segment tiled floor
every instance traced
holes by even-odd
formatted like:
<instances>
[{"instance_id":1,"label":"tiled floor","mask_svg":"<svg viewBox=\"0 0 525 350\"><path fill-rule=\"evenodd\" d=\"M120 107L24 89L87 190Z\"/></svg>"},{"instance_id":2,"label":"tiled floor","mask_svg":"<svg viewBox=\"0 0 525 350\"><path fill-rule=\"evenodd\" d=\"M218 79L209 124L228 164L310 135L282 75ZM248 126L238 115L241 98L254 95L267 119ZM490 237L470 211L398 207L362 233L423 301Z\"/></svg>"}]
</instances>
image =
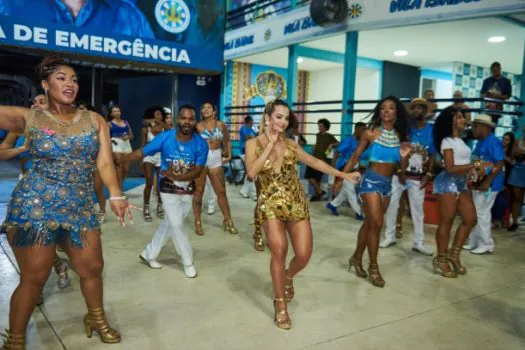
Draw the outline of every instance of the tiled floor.
<instances>
[{"instance_id":1,"label":"tiled floor","mask_svg":"<svg viewBox=\"0 0 525 350\"><path fill-rule=\"evenodd\" d=\"M52 274L45 288L45 304L35 311L29 329L29 349L242 349L481 349L525 349L525 232L495 232L497 247L494 254L485 256L462 255L464 263L469 269L468 275L455 279L445 279L431 273L431 259L411 252L411 235L405 235L399 245L380 251L381 270L387 282L385 289L377 289L347 271L347 260L354 246L359 223L349 217L349 210L343 208L341 217L331 217L321 202L311 205L312 222L315 238L314 254L308 267L296 280L296 298L288 307L295 326L290 332L278 330L273 324L272 292L268 266L268 252L260 253L252 250L252 216L253 201L239 197L238 188L229 188L229 197L235 220L240 232L239 236L232 236L220 231L221 215L203 216L206 233L202 238L193 234L192 218L188 218L186 228L190 234L199 275L194 281L185 278L172 244L165 248L159 260L167 266L160 270L151 270L136 258L149 241L159 221L145 223L139 214L135 214L135 224L124 229L118 226L115 218L111 217L104 226L105 284L105 302L110 321L123 335L122 344L105 346L96 338L88 339L84 336L81 322L85 310L77 276L72 272L72 286L60 291L56 285L56 275ZM2 239L0 253L0 328L7 327L9 297L17 282L18 275L7 243ZM427 246L433 248L433 227L426 227ZM131 197L135 205L140 203L140 189L136 189Z\"/></svg>"}]
</instances>

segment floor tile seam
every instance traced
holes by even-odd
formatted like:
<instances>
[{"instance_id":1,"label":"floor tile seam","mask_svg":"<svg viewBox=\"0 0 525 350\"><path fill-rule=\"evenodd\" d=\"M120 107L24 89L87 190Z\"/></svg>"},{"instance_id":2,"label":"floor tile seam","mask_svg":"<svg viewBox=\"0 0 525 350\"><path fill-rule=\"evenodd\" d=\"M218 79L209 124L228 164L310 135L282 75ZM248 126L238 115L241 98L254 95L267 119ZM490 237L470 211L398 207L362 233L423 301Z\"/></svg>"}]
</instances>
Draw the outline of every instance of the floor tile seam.
<instances>
[{"instance_id":1,"label":"floor tile seam","mask_svg":"<svg viewBox=\"0 0 525 350\"><path fill-rule=\"evenodd\" d=\"M37 306L44 318L49 327L61 345L63 350L67 350L67 348L58 334L56 330L53 326L50 320L44 311L41 306ZM9 254L7 253L6 249L0 241L0 247L3 252L19 276L20 272L17 265L12 260Z\"/></svg>"},{"instance_id":2,"label":"floor tile seam","mask_svg":"<svg viewBox=\"0 0 525 350\"><path fill-rule=\"evenodd\" d=\"M453 302L442 306L438 306L428 310L401 318L359 330L355 331L322 341L318 342L302 347L302 349L311 348L318 345L325 344L341 339L352 336L356 334L364 332L399 322L430 313L452 306L460 304L466 302L492 294L497 293L516 286L507 286L496 290L492 291L479 295L474 296Z\"/></svg>"}]
</instances>

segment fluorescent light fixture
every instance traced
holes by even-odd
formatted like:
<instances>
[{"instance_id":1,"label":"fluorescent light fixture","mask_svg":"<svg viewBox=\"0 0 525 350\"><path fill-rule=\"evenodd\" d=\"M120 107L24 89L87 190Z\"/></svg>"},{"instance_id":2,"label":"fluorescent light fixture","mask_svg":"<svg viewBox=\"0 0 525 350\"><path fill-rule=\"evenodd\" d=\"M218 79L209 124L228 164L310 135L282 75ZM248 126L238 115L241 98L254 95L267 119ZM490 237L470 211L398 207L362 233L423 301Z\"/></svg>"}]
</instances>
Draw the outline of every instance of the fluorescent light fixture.
<instances>
[{"instance_id":1,"label":"fluorescent light fixture","mask_svg":"<svg viewBox=\"0 0 525 350\"><path fill-rule=\"evenodd\" d=\"M299 64L303 62L304 61L302 57L298 57L297 59L297 63Z\"/></svg>"},{"instance_id":2,"label":"fluorescent light fixture","mask_svg":"<svg viewBox=\"0 0 525 350\"><path fill-rule=\"evenodd\" d=\"M401 57L406 56L408 55L408 51L404 50L398 50L394 51L394 56Z\"/></svg>"},{"instance_id":3,"label":"fluorescent light fixture","mask_svg":"<svg viewBox=\"0 0 525 350\"><path fill-rule=\"evenodd\" d=\"M491 36L493 37L489 37L488 42L493 43L500 43L505 41L507 39L503 36Z\"/></svg>"}]
</instances>

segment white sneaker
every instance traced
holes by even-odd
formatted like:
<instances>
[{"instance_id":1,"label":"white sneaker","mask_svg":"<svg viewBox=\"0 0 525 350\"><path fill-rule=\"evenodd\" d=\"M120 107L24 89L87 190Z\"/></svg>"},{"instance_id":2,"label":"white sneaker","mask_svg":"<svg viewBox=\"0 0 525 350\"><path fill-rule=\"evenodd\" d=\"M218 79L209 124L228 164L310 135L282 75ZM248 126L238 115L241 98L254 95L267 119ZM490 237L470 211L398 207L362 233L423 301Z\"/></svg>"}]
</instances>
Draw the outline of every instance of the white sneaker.
<instances>
[{"instance_id":1,"label":"white sneaker","mask_svg":"<svg viewBox=\"0 0 525 350\"><path fill-rule=\"evenodd\" d=\"M208 205L208 209L207 214L209 215L213 215L215 212L215 207L209 206Z\"/></svg>"},{"instance_id":2,"label":"white sneaker","mask_svg":"<svg viewBox=\"0 0 525 350\"><path fill-rule=\"evenodd\" d=\"M149 260L145 258L141 253L139 256L139 258L147 264L150 268L155 269L160 269L164 266L163 265L159 263L155 260Z\"/></svg>"},{"instance_id":3,"label":"white sneaker","mask_svg":"<svg viewBox=\"0 0 525 350\"><path fill-rule=\"evenodd\" d=\"M465 250L470 250L468 251L475 249L476 247L474 245L470 244L466 244L461 247Z\"/></svg>"},{"instance_id":4,"label":"white sneaker","mask_svg":"<svg viewBox=\"0 0 525 350\"><path fill-rule=\"evenodd\" d=\"M396 242L395 240L391 240L385 239L380 243L379 247L382 248L387 248L396 244Z\"/></svg>"},{"instance_id":5,"label":"white sneaker","mask_svg":"<svg viewBox=\"0 0 525 350\"><path fill-rule=\"evenodd\" d=\"M428 256L432 256L433 254L432 252L428 250L422 245L415 245L412 249L413 251L418 252L424 255Z\"/></svg>"},{"instance_id":6,"label":"white sneaker","mask_svg":"<svg viewBox=\"0 0 525 350\"><path fill-rule=\"evenodd\" d=\"M494 251L494 247L481 246L471 251L472 254L483 255L481 254L493 253Z\"/></svg>"},{"instance_id":7,"label":"white sneaker","mask_svg":"<svg viewBox=\"0 0 525 350\"><path fill-rule=\"evenodd\" d=\"M197 276L197 272L194 264L190 265L184 265L184 272L186 276L186 277L190 278L194 278Z\"/></svg>"},{"instance_id":8,"label":"white sneaker","mask_svg":"<svg viewBox=\"0 0 525 350\"><path fill-rule=\"evenodd\" d=\"M240 193L241 196L245 198L249 198L249 195L241 190Z\"/></svg>"},{"instance_id":9,"label":"white sneaker","mask_svg":"<svg viewBox=\"0 0 525 350\"><path fill-rule=\"evenodd\" d=\"M255 196L252 196L253 201L257 201L259 199Z\"/></svg>"}]
</instances>

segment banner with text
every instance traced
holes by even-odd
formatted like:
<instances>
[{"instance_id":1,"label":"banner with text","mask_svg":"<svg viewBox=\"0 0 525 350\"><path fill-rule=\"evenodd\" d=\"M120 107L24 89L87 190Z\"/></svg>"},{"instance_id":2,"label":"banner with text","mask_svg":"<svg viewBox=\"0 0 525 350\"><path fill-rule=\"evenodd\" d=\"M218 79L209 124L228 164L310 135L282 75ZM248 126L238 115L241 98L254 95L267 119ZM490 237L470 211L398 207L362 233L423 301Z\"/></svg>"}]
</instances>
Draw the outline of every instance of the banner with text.
<instances>
[{"instance_id":1,"label":"banner with text","mask_svg":"<svg viewBox=\"0 0 525 350\"><path fill-rule=\"evenodd\" d=\"M350 31L367 30L398 26L404 26L438 21L478 17L492 15L498 15L525 10L525 0L519 0L357 0L348 0L349 6L349 15L346 22L329 28L323 28L316 25L310 16L308 5L276 17L269 18L264 21L226 32L225 37L225 59L229 60L234 58L316 39L336 33Z\"/></svg>"},{"instance_id":2,"label":"banner with text","mask_svg":"<svg viewBox=\"0 0 525 350\"><path fill-rule=\"evenodd\" d=\"M183 68L210 71L222 71L223 65L225 1L219 0L86 0L82 2L63 0L0 0L0 44L38 48L47 50L68 52L86 55L151 63Z\"/></svg>"}]
</instances>

